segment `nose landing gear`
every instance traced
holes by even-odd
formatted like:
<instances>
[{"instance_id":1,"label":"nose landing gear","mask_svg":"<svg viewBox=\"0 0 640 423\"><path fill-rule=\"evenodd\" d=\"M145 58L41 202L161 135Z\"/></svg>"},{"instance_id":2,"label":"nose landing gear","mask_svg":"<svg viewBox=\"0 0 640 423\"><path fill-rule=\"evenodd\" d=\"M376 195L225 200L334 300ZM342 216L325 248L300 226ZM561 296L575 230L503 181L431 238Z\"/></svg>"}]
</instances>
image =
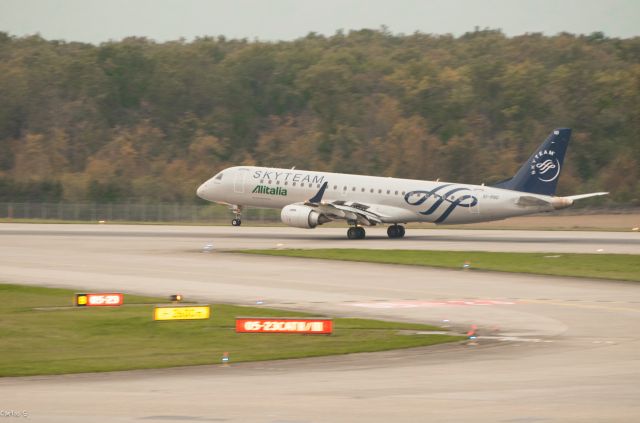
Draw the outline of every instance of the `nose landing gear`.
<instances>
[{"instance_id":1,"label":"nose landing gear","mask_svg":"<svg viewBox=\"0 0 640 423\"><path fill-rule=\"evenodd\" d=\"M389 238L400 238L404 237L405 233L405 229L404 227L400 225L395 224L393 225L388 227L387 233Z\"/></svg>"},{"instance_id":2,"label":"nose landing gear","mask_svg":"<svg viewBox=\"0 0 640 423\"><path fill-rule=\"evenodd\" d=\"M234 213L235 217L231 222L232 226L240 226L242 222L241 221L242 206L236 205L234 205L230 207L233 213Z\"/></svg>"}]
</instances>

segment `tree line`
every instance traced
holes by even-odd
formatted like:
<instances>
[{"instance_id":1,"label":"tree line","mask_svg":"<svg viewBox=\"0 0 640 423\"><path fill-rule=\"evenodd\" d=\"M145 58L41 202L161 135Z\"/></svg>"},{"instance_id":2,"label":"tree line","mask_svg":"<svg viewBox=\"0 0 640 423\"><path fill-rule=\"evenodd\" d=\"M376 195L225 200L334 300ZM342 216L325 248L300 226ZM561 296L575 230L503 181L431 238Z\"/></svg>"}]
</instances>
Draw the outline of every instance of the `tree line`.
<instances>
[{"instance_id":1,"label":"tree line","mask_svg":"<svg viewBox=\"0 0 640 423\"><path fill-rule=\"evenodd\" d=\"M603 202L640 205L640 38L618 39L599 33L580 36L564 33L549 37L537 33L507 38L500 30L477 30L460 36L423 34L395 35L383 29L340 32L328 37L312 33L291 42L267 42L209 37L160 43L144 38L131 38L97 45L43 39L39 36L17 37L0 32L0 201L195 202L195 186L225 167L238 164L271 166L487 184L510 177L547 134L556 127L573 127L573 135L560 184L560 194L607 190L613 193Z\"/></svg>"}]
</instances>

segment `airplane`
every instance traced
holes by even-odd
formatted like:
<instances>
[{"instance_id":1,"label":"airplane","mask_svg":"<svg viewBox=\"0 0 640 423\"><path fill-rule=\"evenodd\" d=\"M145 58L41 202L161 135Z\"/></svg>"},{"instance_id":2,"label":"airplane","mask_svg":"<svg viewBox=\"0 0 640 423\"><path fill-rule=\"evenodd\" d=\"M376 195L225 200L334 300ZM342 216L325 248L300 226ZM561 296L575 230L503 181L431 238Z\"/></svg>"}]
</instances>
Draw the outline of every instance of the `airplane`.
<instances>
[{"instance_id":1,"label":"airplane","mask_svg":"<svg viewBox=\"0 0 640 423\"><path fill-rule=\"evenodd\" d=\"M253 166L237 166L224 169L197 188L197 195L202 199L230 206L235 216L232 222L233 226L241 226L241 214L244 207L269 208L281 209L281 220L289 226L310 229L335 220L344 220L349 225L347 239L365 239L365 226L388 225L387 234L389 238L402 238L405 234L404 225L410 222L429 222L437 224L460 224L490 221L566 208L581 199L609 194L606 191L562 197L554 196L572 131L568 127L554 130L521 167L513 177L490 186L393 178Z\"/></svg>"}]
</instances>

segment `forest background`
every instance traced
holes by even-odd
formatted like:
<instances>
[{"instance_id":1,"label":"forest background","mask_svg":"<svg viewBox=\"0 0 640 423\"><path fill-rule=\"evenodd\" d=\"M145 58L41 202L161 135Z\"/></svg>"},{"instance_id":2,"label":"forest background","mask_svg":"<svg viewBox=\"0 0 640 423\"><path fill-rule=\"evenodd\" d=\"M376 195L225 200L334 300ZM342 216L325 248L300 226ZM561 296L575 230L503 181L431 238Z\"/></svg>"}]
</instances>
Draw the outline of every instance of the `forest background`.
<instances>
[{"instance_id":1,"label":"forest background","mask_svg":"<svg viewBox=\"0 0 640 423\"><path fill-rule=\"evenodd\" d=\"M83 43L46 40L38 36L18 37L0 32L0 201L181 203L194 205L197 185L227 166L243 164L451 181L489 184L510 177L554 127L572 127L573 134L558 194L611 190L609 198L594 201L611 206L640 204L640 37L625 39L609 38L601 33L579 36L563 33L551 37L536 33L507 38L500 30L477 30L460 36L423 34L393 35L384 29L347 32L327 37L312 33L295 41L266 42L209 37L160 43L144 38L132 38L95 45Z\"/></svg>"}]
</instances>

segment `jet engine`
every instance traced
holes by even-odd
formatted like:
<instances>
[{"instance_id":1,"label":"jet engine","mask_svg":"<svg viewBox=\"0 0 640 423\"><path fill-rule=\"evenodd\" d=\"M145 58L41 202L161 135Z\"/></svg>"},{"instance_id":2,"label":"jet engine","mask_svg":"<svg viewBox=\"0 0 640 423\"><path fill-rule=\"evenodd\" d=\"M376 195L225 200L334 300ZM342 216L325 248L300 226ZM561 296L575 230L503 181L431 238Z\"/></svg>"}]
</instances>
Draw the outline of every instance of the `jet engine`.
<instances>
[{"instance_id":1,"label":"jet engine","mask_svg":"<svg viewBox=\"0 0 640 423\"><path fill-rule=\"evenodd\" d=\"M321 214L309 206L292 204L284 207L281 212L281 218L282 222L290 226L295 227L309 229L314 228L319 225L321 225L331 220L326 216Z\"/></svg>"}]
</instances>

